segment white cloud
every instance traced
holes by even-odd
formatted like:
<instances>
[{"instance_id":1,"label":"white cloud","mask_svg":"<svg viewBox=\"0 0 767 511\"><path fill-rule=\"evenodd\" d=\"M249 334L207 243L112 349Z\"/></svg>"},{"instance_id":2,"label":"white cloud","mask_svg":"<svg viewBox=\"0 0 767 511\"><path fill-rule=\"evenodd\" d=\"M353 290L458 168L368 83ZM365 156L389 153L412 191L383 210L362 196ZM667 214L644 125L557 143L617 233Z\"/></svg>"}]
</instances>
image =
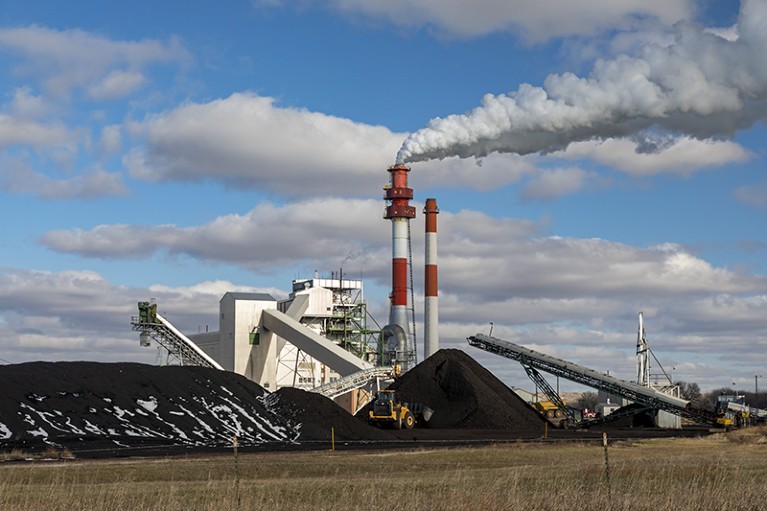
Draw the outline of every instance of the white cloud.
<instances>
[{"instance_id":1,"label":"white cloud","mask_svg":"<svg viewBox=\"0 0 767 511\"><path fill-rule=\"evenodd\" d=\"M691 15L692 2L688 0L626 0L619 2L607 0L584 0L577 2L562 0L548 0L533 2L521 0L479 0L472 2L456 0L396 0L384 2L373 0L328 0L319 4L346 14L384 20L405 28L430 27L442 34L461 37L471 37L499 31L512 31L531 41L541 41L551 38L573 35L589 35L605 30L635 26L654 19L668 26ZM270 6L299 2L271 0L256 0L255 5Z\"/></svg>"},{"instance_id":2,"label":"white cloud","mask_svg":"<svg viewBox=\"0 0 767 511\"><path fill-rule=\"evenodd\" d=\"M377 257L382 263L388 259L384 255L389 234L381 217L383 201L375 200L316 199L284 206L262 203L245 215L232 214L219 217L209 223L196 227L181 228L173 225L164 225L148 227L125 225L99 225L88 231L78 229L48 232L40 238L42 243L55 250L92 257L109 258L146 258L159 251L185 255L201 260L234 263L259 271L293 266L299 262L313 261L310 267L336 267L351 252L365 254L360 256L371 261ZM380 266L371 262L371 269Z\"/></svg>"},{"instance_id":3,"label":"white cloud","mask_svg":"<svg viewBox=\"0 0 767 511\"><path fill-rule=\"evenodd\" d=\"M732 141L707 139L700 140L689 137L676 137L668 140L660 140L654 150L641 150L642 146L637 139L611 138L601 141L589 141L570 144L566 150L552 154L551 156L575 159L587 158L635 176L647 176L668 173L686 176L703 169L748 161L752 156L745 148Z\"/></svg>"},{"instance_id":4,"label":"white cloud","mask_svg":"<svg viewBox=\"0 0 767 511\"><path fill-rule=\"evenodd\" d=\"M539 237L540 224L509 218L494 218L476 211L465 210L456 213L441 211L439 218L440 269L450 278L440 279L443 292L481 303L502 302L512 297L536 300L614 299L628 294L635 298L664 296L686 297L720 293L737 294L767 290L767 278L750 276L714 266L674 243L642 248L600 239ZM109 258L150 257L158 251L181 254L200 260L231 263L257 270L292 268L298 263L314 268L335 267L350 253L360 253L366 262L367 274L386 283L390 244L390 233L380 215L382 203L376 200L317 199L280 206L264 202L245 215L225 215L198 227L102 225L87 231L78 229L47 232L40 241L53 250L92 257ZM414 258L421 255L423 234L414 228L413 236Z\"/></svg>"},{"instance_id":5,"label":"white cloud","mask_svg":"<svg viewBox=\"0 0 767 511\"><path fill-rule=\"evenodd\" d=\"M143 73L135 71L112 71L98 82L88 87L88 92L89 96L96 100L110 100L126 96L138 89L147 81Z\"/></svg>"},{"instance_id":6,"label":"white cloud","mask_svg":"<svg viewBox=\"0 0 767 511\"><path fill-rule=\"evenodd\" d=\"M35 25L26 27L0 29L0 48L24 57L24 62L14 70L21 75L30 75L42 79L47 92L56 97L68 97L72 90L79 88L87 90L92 98L100 100L121 97L132 92L144 82L141 69L154 64L172 63L185 64L191 57L176 38L166 42L154 40L130 41L116 41L77 29L61 31Z\"/></svg>"},{"instance_id":7,"label":"white cloud","mask_svg":"<svg viewBox=\"0 0 767 511\"><path fill-rule=\"evenodd\" d=\"M155 284L148 287L148 291L154 296L160 296L166 297L172 296L175 303L179 303L185 300L196 301L199 307L203 307L203 299L208 299L216 302L227 292L256 292L269 294L277 299L282 299L287 298L287 294L284 289L272 288L255 288L251 286L236 285L231 282L223 280L218 280L214 281L207 281L189 286L175 287L159 284ZM204 308L200 311L208 310Z\"/></svg>"},{"instance_id":8,"label":"white cloud","mask_svg":"<svg viewBox=\"0 0 767 511\"><path fill-rule=\"evenodd\" d=\"M121 127L118 125L111 125L102 127L99 143L100 151L104 154L112 154L116 153L121 149L122 143Z\"/></svg>"},{"instance_id":9,"label":"white cloud","mask_svg":"<svg viewBox=\"0 0 767 511\"><path fill-rule=\"evenodd\" d=\"M740 202L760 208L767 208L767 181L763 181L752 185L747 185L739 187L734 191L735 198Z\"/></svg>"},{"instance_id":10,"label":"white cloud","mask_svg":"<svg viewBox=\"0 0 767 511\"><path fill-rule=\"evenodd\" d=\"M372 126L307 110L279 107L273 98L247 93L235 93L228 97L202 104L185 104L172 111L152 116L140 123L129 123L125 128L133 135L143 139L146 147L133 149L123 160L133 177L153 181L189 181L210 180L224 183L230 186L255 188L292 197L327 195L370 195L370 190L379 189L388 179L385 169L394 162L394 156L405 135L394 133L382 126ZM514 183L537 173L533 158L507 154L492 154L480 159L451 158L440 162L417 162L410 177L412 187L466 188L483 191L495 189Z\"/></svg>"},{"instance_id":11,"label":"white cloud","mask_svg":"<svg viewBox=\"0 0 767 511\"><path fill-rule=\"evenodd\" d=\"M522 194L522 198L526 199L551 200L580 191L589 179L593 179L595 175L578 168L559 168L550 170L540 170L536 176L525 185Z\"/></svg>"},{"instance_id":12,"label":"white cloud","mask_svg":"<svg viewBox=\"0 0 767 511\"><path fill-rule=\"evenodd\" d=\"M20 119L38 119L50 113L54 106L42 96L33 94L30 87L20 87L13 91L12 99L8 106L8 110L13 117Z\"/></svg>"},{"instance_id":13,"label":"white cloud","mask_svg":"<svg viewBox=\"0 0 767 511\"><path fill-rule=\"evenodd\" d=\"M471 289L492 300L508 295L513 281L513 296L534 297L581 297L586 296L605 297L618 296L630 293L637 297L659 292L682 296L698 293L721 292L745 292L760 289L767 283L767 279L750 277L715 267L675 245L654 246L644 249L600 239L581 239L550 237L541 239L497 241L487 249L455 250L455 257L441 260L441 265L452 278L452 284L465 293ZM471 247L472 234L466 233L467 241L459 247ZM498 280L497 275L503 275L504 279Z\"/></svg>"},{"instance_id":14,"label":"white cloud","mask_svg":"<svg viewBox=\"0 0 767 511\"><path fill-rule=\"evenodd\" d=\"M39 147L52 146L65 146L73 144L75 140L75 134L61 122L41 122L21 117L14 117L0 113L0 151L12 146L27 145Z\"/></svg>"},{"instance_id":15,"label":"white cloud","mask_svg":"<svg viewBox=\"0 0 767 511\"><path fill-rule=\"evenodd\" d=\"M737 24L729 27L719 27L707 28L706 31L728 41L734 42L739 38L739 34Z\"/></svg>"},{"instance_id":16,"label":"white cloud","mask_svg":"<svg viewBox=\"0 0 767 511\"><path fill-rule=\"evenodd\" d=\"M217 180L235 186L258 187L285 195L352 194L367 194L387 179L383 170L393 163L395 152L404 137L381 126L370 126L345 119L300 109L276 107L274 99L249 93L236 93L226 98L203 104L186 104L170 112L149 117L142 124L131 126L131 132L145 135L147 149L135 151L124 160L134 177L155 181L176 180L182 181Z\"/></svg>"},{"instance_id":17,"label":"white cloud","mask_svg":"<svg viewBox=\"0 0 767 511\"><path fill-rule=\"evenodd\" d=\"M95 169L78 174L71 177L57 178L32 170L25 164L17 161L7 160L5 171L0 178L0 188L7 193L32 195L47 200L92 199L110 196L120 196L128 194L128 190L122 181L122 176L119 174L106 172L100 169Z\"/></svg>"}]
</instances>

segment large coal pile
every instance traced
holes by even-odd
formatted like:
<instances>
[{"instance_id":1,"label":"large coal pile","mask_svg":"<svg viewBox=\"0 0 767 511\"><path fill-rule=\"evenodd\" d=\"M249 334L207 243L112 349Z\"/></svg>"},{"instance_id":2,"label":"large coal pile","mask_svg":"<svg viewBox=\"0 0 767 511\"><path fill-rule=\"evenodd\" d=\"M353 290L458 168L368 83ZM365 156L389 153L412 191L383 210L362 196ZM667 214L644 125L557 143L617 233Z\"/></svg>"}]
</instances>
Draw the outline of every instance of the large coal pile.
<instances>
[{"instance_id":1,"label":"large coal pile","mask_svg":"<svg viewBox=\"0 0 767 511\"><path fill-rule=\"evenodd\" d=\"M77 451L104 444L126 449L146 445L206 446L231 446L235 434L242 446L295 441L297 433L284 419L264 407L262 401L265 391L258 385L237 374L199 367L161 367L130 363L62 362L35 362L0 367L0 446L5 448L45 443Z\"/></svg>"},{"instance_id":2,"label":"large coal pile","mask_svg":"<svg viewBox=\"0 0 767 511\"><path fill-rule=\"evenodd\" d=\"M269 409L283 417L300 432L299 442L324 441L331 441L331 427L337 440L394 440L393 436L389 433L370 426L358 420L331 400L319 394L285 386L267 397L265 403Z\"/></svg>"},{"instance_id":3,"label":"large coal pile","mask_svg":"<svg viewBox=\"0 0 767 511\"><path fill-rule=\"evenodd\" d=\"M417 402L435 410L428 424L429 428L473 429L500 429L525 437L540 436L545 420L509 388L463 351L452 349L442 349L406 373L392 384L391 388L397 390L401 400L405 402ZM357 415L367 414L367 407Z\"/></svg>"}]
</instances>

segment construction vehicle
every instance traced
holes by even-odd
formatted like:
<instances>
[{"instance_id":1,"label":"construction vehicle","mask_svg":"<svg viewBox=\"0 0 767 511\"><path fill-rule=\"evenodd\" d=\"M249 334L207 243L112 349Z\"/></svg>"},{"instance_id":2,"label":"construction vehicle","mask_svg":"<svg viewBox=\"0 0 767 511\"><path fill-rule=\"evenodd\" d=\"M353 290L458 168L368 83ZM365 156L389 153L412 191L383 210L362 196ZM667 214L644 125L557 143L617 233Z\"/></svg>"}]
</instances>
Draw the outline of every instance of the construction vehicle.
<instances>
[{"instance_id":1,"label":"construction vehicle","mask_svg":"<svg viewBox=\"0 0 767 511\"><path fill-rule=\"evenodd\" d=\"M557 405L550 401L539 401L533 403L533 407L542 415L548 419L552 420L555 419L560 419L564 418L564 414L557 406Z\"/></svg>"},{"instance_id":2,"label":"construction vehicle","mask_svg":"<svg viewBox=\"0 0 767 511\"><path fill-rule=\"evenodd\" d=\"M372 406L372 410L369 411L368 423L380 427L391 426L397 429L411 429L415 426L417 422L427 422L431 416L432 410L419 403L407 403L401 402L395 390L381 390L377 394Z\"/></svg>"},{"instance_id":3,"label":"construction vehicle","mask_svg":"<svg viewBox=\"0 0 767 511\"><path fill-rule=\"evenodd\" d=\"M739 427L746 426L758 421L762 414L767 415L764 410L748 406L745 402L745 395L737 395L723 394L717 397L716 410L716 425L728 429L732 427Z\"/></svg>"}]
</instances>

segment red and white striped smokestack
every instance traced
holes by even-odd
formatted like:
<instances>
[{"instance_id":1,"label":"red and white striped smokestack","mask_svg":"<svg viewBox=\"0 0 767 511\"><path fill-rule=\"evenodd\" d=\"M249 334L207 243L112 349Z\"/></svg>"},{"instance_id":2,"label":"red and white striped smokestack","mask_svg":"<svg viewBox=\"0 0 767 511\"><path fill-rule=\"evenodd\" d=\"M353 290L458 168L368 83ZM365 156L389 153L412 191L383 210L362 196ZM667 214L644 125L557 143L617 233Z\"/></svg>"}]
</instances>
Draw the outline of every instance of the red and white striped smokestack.
<instances>
[{"instance_id":1,"label":"red and white striped smokestack","mask_svg":"<svg viewBox=\"0 0 767 511\"><path fill-rule=\"evenodd\" d=\"M437 244L437 216L439 212L435 198L430 198L426 200L424 211L425 217L425 274L424 321L424 358L428 358L439 349L438 314L438 277Z\"/></svg>"},{"instance_id":2,"label":"red and white striped smokestack","mask_svg":"<svg viewBox=\"0 0 767 511\"><path fill-rule=\"evenodd\" d=\"M411 206L409 201L413 198L413 190L407 186L407 174L411 169L402 163L387 168L390 175L390 184L386 186L384 200L392 202L386 208L384 218L392 221L392 284L390 317L389 324L400 326L405 334L409 333L407 314L409 247L409 220L415 217L415 208ZM401 354L410 359L410 353L415 351L408 338L406 349L407 354ZM410 369L405 365L404 370Z\"/></svg>"}]
</instances>

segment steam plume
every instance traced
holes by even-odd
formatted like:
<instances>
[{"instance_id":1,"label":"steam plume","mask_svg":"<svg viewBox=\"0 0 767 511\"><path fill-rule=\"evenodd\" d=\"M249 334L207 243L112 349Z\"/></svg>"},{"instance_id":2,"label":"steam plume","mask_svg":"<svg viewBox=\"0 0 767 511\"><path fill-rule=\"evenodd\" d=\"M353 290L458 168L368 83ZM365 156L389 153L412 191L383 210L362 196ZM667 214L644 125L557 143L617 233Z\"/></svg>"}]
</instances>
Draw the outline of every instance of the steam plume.
<instances>
[{"instance_id":1,"label":"steam plume","mask_svg":"<svg viewBox=\"0 0 767 511\"><path fill-rule=\"evenodd\" d=\"M523 83L514 93L484 96L479 107L466 114L432 119L426 127L410 135L403 144L397 156L397 162L411 162L453 156L465 157L486 155L493 152L511 152L521 154L559 150L576 141L633 135L651 127L698 138L727 137L764 119L767 112L767 67L764 62L767 45L767 0L742 0L736 28L737 38L725 38L694 24L682 22L675 26L675 42L666 48L655 44L645 46L637 58L623 55L611 60L599 60L588 77L582 78L570 73L548 76L542 88Z\"/></svg>"}]
</instances>

